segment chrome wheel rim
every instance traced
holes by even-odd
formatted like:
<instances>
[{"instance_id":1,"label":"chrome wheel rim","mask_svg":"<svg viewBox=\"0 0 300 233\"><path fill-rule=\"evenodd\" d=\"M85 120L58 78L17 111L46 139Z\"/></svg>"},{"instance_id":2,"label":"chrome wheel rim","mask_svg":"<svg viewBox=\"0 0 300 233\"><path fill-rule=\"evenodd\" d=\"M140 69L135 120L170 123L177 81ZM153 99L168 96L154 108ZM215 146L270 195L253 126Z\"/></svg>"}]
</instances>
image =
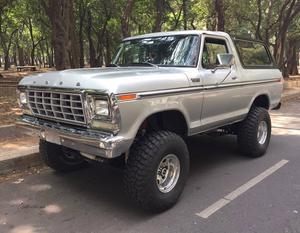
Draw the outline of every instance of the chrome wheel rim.
<instances>
[{"instance_id":1,"label":"chrome wheel rim","mask_svg":"<svg viewBox=\"0 0 300 233\"><path fill-rule=\"evenodd\" d=\"M261 121L258 128L257 137L259 144L263 145L266 141L268 134L268 126L266 122L265 121Z\"/></svg>"},{"instance_id":2,"label":"chrome wheel rim","mask_svg":"<svg viewBox=\"0 0 300 233\"><path fill-rule=\"evenodd\" d=\"M160 192L165 193L167 193L171 191L176 185L178 181L180 173L180 162L177 156L173 154L169 154L162 159L158 167L156 176L157 186Z\"/></svg>"}]
</instances>

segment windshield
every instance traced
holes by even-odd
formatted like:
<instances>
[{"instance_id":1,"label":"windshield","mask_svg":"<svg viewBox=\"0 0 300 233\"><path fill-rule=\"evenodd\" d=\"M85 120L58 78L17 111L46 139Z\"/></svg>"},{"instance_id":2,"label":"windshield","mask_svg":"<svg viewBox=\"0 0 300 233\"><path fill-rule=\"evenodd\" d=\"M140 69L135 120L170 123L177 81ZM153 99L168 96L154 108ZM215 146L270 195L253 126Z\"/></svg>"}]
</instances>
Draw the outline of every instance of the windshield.
<instances>
[{"instance_id":1,"label":"windshield","mask_svg":"<svg viewBox=\"0 0 300 233\"><path fill-rule=\"evenodd\" d=\"M138 39L126 41L122 43L113 60L113 64L117 66L131 66L135 65L146 66L170 66L191 67L195 67L197 64L199 55L200 37L196 35L175 35L173 36L167 36L148 38Z\"/></svg>"}]
</instances>

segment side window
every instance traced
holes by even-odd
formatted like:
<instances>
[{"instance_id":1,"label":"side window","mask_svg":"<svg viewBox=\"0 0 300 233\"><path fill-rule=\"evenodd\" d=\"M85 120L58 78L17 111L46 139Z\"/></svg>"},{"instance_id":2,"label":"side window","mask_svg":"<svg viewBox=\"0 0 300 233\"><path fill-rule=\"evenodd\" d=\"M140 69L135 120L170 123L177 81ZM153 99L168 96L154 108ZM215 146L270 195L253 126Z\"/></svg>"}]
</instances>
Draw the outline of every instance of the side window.
<instances>
[{"instance_id":1,"label":"side window","mask_svg":"<svg viewBox=\"0 0 300 233\"><path fill-rule=\"evenodd\" d=\"M202 67L206 69L212 69L216 67L219 63L217 57L218 54L221 54L228 53L228 49L225 40L212 38L205 38L202 56Z\"/></svg>"},{"instance_id":2,"label":"side window","mask_svg":"<svg viewBox=\"0 0 300 233\"><path fill-rule=\"evenodd\" d=\"M273 66L273 63L269 53L266 47L263 43L249 41L237 40L235 42L240 58L241 61L244 67L253 67L262 66L260 67L269 66Z\"/></svg>"}]
</instances>

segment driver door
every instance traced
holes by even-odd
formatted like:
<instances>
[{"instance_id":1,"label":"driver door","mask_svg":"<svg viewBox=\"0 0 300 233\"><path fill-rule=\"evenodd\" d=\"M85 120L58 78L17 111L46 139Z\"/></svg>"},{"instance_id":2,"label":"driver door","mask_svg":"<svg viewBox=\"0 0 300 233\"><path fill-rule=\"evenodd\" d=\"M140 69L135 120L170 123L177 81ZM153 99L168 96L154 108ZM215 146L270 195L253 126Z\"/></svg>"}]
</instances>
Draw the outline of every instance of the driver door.
<instances>
[{"instance_id":1,"label":"driver door","mask_svg":"<svg viewBox=\"0 0 300 233\"><path fill-rule=\"evenodd\" d=\"M219 54L224 54L229 53L234 54L230 47L226 38L205 36L203 45L202 46L201 64L202 68L200 72L202 77L204 89L204 96L201 120L203 129L206 130L216 128L234 120L238 116L239 100L239 95L237 89L239 88L233 85L241 81L240 80L235 65L228 67L220 67L217 56Z\"/></svg>"}]
</instances>

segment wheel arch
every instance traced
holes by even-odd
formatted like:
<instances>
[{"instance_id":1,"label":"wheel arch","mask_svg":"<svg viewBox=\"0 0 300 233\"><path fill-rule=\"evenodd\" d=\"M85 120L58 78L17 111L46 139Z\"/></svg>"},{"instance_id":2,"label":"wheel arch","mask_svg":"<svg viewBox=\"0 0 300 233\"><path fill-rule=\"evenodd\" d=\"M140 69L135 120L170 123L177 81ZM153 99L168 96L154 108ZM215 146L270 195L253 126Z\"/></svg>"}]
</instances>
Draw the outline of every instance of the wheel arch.
<instances>
[{"instance_id":1,"label":"wheel arch","mask_svg":"<svg viewBox=\"0 0 300 233\"><path fill-rule=\"evenodd\" d=\"M253 106L259 107L262 107L268 110L270 109L270 99L269 94L265 93L262 93L257 95L252 99L251 104L249 107L249 111Z\"/></svg>"},{"instance_id":2,"label":"wheel arch","mask_svg":"<svg viewBox=\"0 0 300 233\"><path fill-rule=\"evenodd\" d=\"M153 127L158 127L157 129L161 130L165 130L173 132L182 136L187 136L189 128L188 127L188 122L186 117L184 113L178 109L165 109L167 110L163 110L151 113L152 114L147 115L140 125L137 133L138 135L139 131L145 129Z\"/></svg>"}]
</instances>

